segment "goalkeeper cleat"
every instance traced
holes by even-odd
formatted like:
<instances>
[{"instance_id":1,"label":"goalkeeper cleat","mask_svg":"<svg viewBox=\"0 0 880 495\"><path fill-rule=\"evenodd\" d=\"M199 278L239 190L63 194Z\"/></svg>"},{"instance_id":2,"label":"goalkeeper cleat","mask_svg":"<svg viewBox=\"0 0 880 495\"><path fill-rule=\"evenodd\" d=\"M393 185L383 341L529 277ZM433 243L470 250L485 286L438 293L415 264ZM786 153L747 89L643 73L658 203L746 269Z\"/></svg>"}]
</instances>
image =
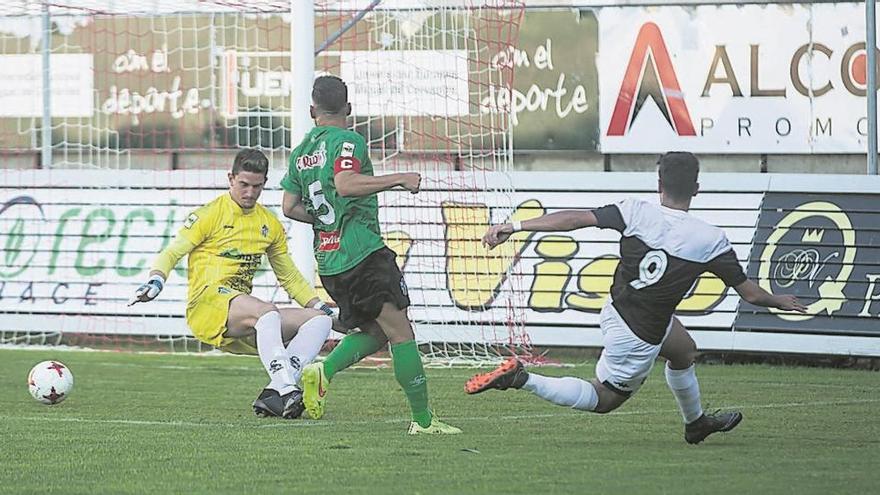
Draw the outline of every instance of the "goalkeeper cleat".
<instances>
[{"instance_id":1,"label":"goalkeeper cleat","mask_svg":"<svg viewBox=\"0 0 880 495\"><path fill-rule=\"evenodd\" d=\"M468 380L465 385L465 391L469 394L477 394L489 389L494 389L505 390L509 388L514 388L519 389L525 384L528 378L528 374L519 360L515 358L509 358L494 370L484 374L479 374L475 375Z\"/></svg>"},{"instance_id":2,"label":"goalkeeper cleat","mask_svg":"<svg viewBox=\"0 0 880 495\"><path fill-rule=\"evenodd\" d=\"M265 388L253 403L253 409L256 416L261 417L280 417L286 419L294 419L298 418L302 415L304 408L302 398L302 391L297 388L283 396L273 389Z\"/></svg>"},{"instance_id":3,"label":"goalkeeper cleat","mask_svg":"<svg viewBox=\"0 0 880 495\"><path fill-rule=\"evenodd\" d=\"M323 363L313 363L306 366L303 370L301 380L303 391L303 401L305 409L311 419L320 419L324 413L325 398L329 381L326 377Z\"/></svg>"},{"instance_id":4,"label":"goalkeeper cleat","mask_svg":"<svg viewBox=\"0 0 880 495\"><path fill-rule=\"evenodd\" d=\"M296 387L293 391L281 397L284 406L281 415L284 419L296 419L301 417L305 409L303 401L303 391Z\"/></svg>"},{"instance_id":5,"label":"goalkeeper cleat","mask_svg":"<svg viewBox=\"0 0 880 495\"><path fill-rule=\"evenodd\" d=\"M273 417L278 416L282 413L284 408L281 397L277 391L268 388L264 388L252 405L255 415L259 417Z\"/></svg>"},{"instance_id":6,"label":"goalkeeper cleat","mask_svg":"<svg viewBox=\"0 0 880 495\"><path fill-rule=\"evenodd\" d=\"M739 424L743 417L740 412L721 413L717 412L708 415L704 414L701 417L685 426L685 439L688 444L697 444L701 442L710 435L717 432L726 432L731 430Z\"/></svg>"},{"instance_id":7,"label":"goalkeeper cleat","mask_svg":"<svg viewBox=\"0 0 880 495\"><path fill-rule=\"evenodd\" d=\"M435 416L431 419L431 424L427 427L422 427L416 421L411 422L407 433L410 435L431 434L431 435L438 434L459 434L463 432L458 428L445 423L441 421Z\"/></svg>"}]
</instances>

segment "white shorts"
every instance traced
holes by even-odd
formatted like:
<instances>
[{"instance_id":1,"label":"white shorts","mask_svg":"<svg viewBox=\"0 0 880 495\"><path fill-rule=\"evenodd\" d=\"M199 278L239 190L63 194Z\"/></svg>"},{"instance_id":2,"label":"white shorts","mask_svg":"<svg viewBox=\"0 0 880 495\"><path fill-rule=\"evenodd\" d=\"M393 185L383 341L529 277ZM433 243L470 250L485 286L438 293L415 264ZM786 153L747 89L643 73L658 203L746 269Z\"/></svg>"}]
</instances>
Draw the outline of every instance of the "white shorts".
<instances>
[{"instance_id":1,"label":"white shorts","mask_svg":"<svg viewBox=\"0 0 880 495\"><path fill-rule=\"evenodd\" d=\"M662 341L660 345L650 344L641 339L633 333L609 300L603 308L600 314L600 326L603 336L603 349L599 360L596 366L596 376L599 381L613 390L627 396L637 391L647 378L661 349ZM665 334L668 335L671 324L671 320Z\"/></svg>"}]
</instances>

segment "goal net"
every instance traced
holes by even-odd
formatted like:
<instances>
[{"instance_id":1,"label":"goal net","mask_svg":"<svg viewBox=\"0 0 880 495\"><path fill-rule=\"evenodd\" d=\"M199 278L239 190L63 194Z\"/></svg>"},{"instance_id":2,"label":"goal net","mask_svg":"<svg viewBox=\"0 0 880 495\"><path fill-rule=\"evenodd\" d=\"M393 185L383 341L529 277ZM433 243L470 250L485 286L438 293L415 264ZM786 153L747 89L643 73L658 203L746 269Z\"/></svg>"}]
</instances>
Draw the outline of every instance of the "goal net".
<instances>
[{"instance_id":1,"label":"goal net","mask_svg":"<svg viewBox=\"0 0 880 495\"><path fill-rule=\"evenodd\" d=\"M489 253L478 242L488 223L537 215L537 211L513 203L510 173L512 162L508 104L514 69L504 55L515 42L524 7L515 0L317 0L314 26L299 25L288 1L168 1L88 0L74 2L19 2L0 18L0 60L12 73L0 83L0 176L0 245L5 249L0 263L0 340L9 343L65 343L116 348L202 350L185 325L186 267L179 266L159 300L128 308L125 299L145 277L154 254L168 243L189 211L223 192L232 156L240 147L258 147L271 158L270 186L261 200L280 214L280 181L292 146L291 115L291 95L311 88L294 87L291 71L291 45L299 29L314 29L316 74L332 73L348 82L354 129L366 137L376 172L417 171L423 174L423 191L417 195L394 192L380 194L381 226L405 273L418 338L429 356L445 363L493 361L506 354L531 352L523 321L524 294L515 261L525 237ZM265 265L255 279L254 295L281 303L288 300Z\"/></svg>"}]
</instances>

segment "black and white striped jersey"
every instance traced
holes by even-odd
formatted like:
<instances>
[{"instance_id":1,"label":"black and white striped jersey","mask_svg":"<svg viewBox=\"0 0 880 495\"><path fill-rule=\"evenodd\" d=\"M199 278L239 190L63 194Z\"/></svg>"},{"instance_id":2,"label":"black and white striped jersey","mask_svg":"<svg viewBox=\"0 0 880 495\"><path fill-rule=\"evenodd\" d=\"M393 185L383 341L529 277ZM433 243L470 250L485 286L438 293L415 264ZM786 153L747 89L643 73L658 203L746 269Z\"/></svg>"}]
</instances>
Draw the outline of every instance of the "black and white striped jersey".
<instances>
[{"instance_id":1,"label":"black and white striped jersey","mask_svg":"<svg viewBox=\"0 0 880 495\"><path fill-rule=\"evenodd\" d=\"M636 199L630 198L594 210L600 228L614 229L622 234L620 245L620 262L615 272L611 293L612 304L633 332L640 338L652 344L658 344L662 341L675 309L703 272L709 272L716 275L729 286L739 285L747 278L723 230L682 211Z\"/></svg>"}]
</instances>

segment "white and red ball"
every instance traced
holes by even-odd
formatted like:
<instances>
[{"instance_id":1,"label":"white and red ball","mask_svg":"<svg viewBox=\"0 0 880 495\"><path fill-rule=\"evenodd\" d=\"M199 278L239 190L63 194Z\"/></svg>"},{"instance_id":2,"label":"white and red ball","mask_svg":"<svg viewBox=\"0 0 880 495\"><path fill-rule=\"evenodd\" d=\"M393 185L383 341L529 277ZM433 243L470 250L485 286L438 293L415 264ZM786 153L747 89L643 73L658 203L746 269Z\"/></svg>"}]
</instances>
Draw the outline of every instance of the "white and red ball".
<instances>
[{"instance_id":1,"label":"white and red ball","mask_svg":"<svg viewBox=\"0 0 880 495\"><path fill-rule=\"evenodd\" d=\"M74 381L73 375L67 366L58 361L43 361L34 366L31 370L28 376L28 384L31 395L38 401L45 404L50 405L59 403L66 399L73 389Z\"/></svg>"}]
</instances>

